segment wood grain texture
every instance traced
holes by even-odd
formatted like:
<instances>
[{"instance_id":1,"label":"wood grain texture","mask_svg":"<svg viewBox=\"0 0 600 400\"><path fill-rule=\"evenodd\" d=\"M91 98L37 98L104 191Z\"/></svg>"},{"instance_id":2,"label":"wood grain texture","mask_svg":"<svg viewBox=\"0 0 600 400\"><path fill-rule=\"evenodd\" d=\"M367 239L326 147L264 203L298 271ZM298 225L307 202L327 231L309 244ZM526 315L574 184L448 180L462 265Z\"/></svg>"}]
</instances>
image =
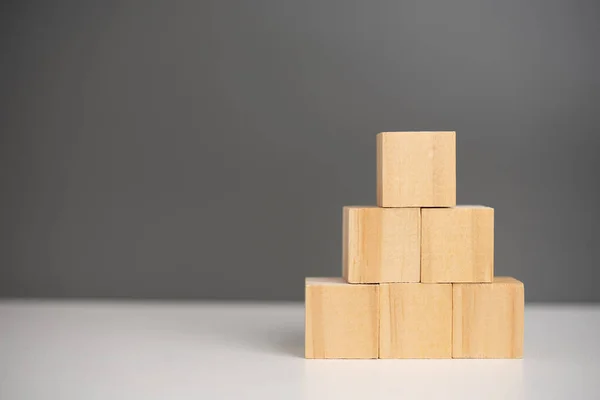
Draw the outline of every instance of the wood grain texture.
<instances>
[{"instance_id":1,"label":"wood grain texture","mask_svg":"<svg viewBox=\"0 0 600 400\"><path fill-rule=\"evenodd\" d=\"M491 282L493 277L494 263L494 208L479 206L458 206L451 208L440 208L422 209L422 241L421 264L421 281L426 283L473 282Z\"/></svg>"},{"instance_id":2,"label":"wood grain texture","mask_svg":"<svg viewBox=\"0 0 600 400\"><path fill-rule=\"evenodd\" d=\"M305 358L345 358L349 359L362 358L378 358L379 329L379 285L354 285L344 282L342 278L307 278L305 286Z\"/></svg>"},{"instance_id":3,"label":"wood grain texture","mask_svg":"<svg viewBox=\"0 0 600 400\"><path fill-rule=\"evenodd\" d=\"M452 358L452 284L391 283L393 284L380 284L380 358Z\"/></svg>"},{"instance_id":4,"label":"wood grain texture","mask_svg":"<svg viewBox=\"0 0 600 400\"><path fill-rule=\"evenodd\" d=\"M456 205L456 132L382 132L377 135L377 205L381 207L449 207Z\"/></svg>"},{"instance_id":5,"label":"wood grain texture","mask_svg":"<svg viewBox=\"0 0 600 400\"><path fill-rule=\"evenodd\" d=\"M409 282L420 282L421 212L419 208L391 208L348 206L343 208L343 276L349 283Z\"/></svg>"},{"instance_id":6,"label":"wood grain texture","mask_svg":"<svg viewBox=\"0 0 600 400\"><path fill-rule=\"evenodd\" d=\"M505 277L495 277L493 283L485 284L453 284L453 358L522 358L523 354L524 330L524 287L523 283L513 278Z\"/></svg>"}]
</instances>

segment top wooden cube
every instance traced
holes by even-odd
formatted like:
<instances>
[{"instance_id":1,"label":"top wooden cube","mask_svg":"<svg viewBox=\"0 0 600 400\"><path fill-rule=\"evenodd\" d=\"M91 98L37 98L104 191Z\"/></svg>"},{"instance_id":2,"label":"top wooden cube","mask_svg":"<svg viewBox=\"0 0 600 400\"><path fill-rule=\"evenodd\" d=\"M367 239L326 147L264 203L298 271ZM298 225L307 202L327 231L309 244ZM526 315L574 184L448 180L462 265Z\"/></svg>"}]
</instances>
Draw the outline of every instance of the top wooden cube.
<instances>
[{"instance_id":1,"label":"top wooden cube","mask_svg":"<svg viewBox=\"0 0 600 400\"><path fill-rule=\"evenodd\" d=\"M377 205L381 207L450 207L456 205L456 132L447 132L382 132L377 135Z\"/></svg>"}]
</instances>

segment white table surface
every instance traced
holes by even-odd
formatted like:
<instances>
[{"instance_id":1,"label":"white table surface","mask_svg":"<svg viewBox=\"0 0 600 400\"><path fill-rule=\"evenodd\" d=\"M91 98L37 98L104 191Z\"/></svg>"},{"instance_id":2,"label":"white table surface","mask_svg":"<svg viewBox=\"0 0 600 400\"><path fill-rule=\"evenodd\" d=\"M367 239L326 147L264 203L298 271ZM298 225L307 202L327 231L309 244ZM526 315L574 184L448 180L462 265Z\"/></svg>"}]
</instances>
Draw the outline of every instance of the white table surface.
<instances>
[{"instance_id":1,"label":"white table surface","mask_svg":"<svg viewBox=\"0 0 600 400\"><path fill-rule=\"evenodd\" d=\"M103 399L237 399L254 398L277 399L399 399L403 398L512 399L600 399L600 306L581 306L527 305L525 316L525 359L519 360L309 360L303 359L304 337L303 304L231 304L164 302L96 302L2 301L0 305L0 400L35 399Z\"/></svg>"}]
</instances>

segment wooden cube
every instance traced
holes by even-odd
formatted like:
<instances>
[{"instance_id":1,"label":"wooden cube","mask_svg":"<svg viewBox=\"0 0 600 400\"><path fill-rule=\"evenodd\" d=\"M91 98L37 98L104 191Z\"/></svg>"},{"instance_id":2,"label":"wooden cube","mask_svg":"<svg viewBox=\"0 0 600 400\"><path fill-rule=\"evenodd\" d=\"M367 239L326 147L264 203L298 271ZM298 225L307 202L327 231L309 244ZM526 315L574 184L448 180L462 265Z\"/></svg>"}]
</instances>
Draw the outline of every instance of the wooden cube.
<instances>
[{"instance_id":1,"label":"wooden cube","mask_svg":"<svg viewBox=\"0 0 600 400\"><path fill-rule=\"evenodd\" d=\"M456 137L455 132L382 132L377 135L377 205L383 207L448 207L456 205Z\"/></svg>"},{"instance_id":2,"label":"wooden cube","mask_svg":"<svg viewBox=\"0 0 600 400\"><path fill-rule=\"evenodd\" d=\"M453 284L453 358L522 358L523 354L524 330L524 287L523 283L513 278L505 277L495 277L493 283L485 284Z\"/></svg>"},{"instance_id":3,"label":"wooden cube","mask_svg":"<svg viewBox=\"0 0 600 400\"><path fill-rule=\"evenodd\" d=\"M307 278L305 289L305 358L378 358L378 352L379 328L378 324L379 312L379 285L354 285L344 282L342 278Z\"/></svg>"},{"instance_id":4,"label":"wooden cube","mask_svg":"<svg viewBox=\"0 0 600 400\"><path fill-rule=\"evenodd\" d=\"M419 208L390 208L349 206L343 208L343 276L350 283L409 282L420 282L420 275L421 217Z\"/></svg>"},{"instance_id":5,"label":"wooden cube","mask_svg":"<svg viewBox=\"0 0 600 400\"><path fill-rule=\"evenodd\" d=\"M380 339L379 358L452 358L452 284L399 283L380 284Z\"/></svg>"},{"instance_id":6,"label":"wooden cube","mask_svg":"<svg viewBox=\"0 0 600 400\"><path fill-rule=\"evenodd\" d=\"M494 208L479 206L458 206L453 208L440 208L422 209L422 242L421 265L421 281L428 283L457 282L491 282L493 277L494 257Z\"/></svg>"}]
</instances>

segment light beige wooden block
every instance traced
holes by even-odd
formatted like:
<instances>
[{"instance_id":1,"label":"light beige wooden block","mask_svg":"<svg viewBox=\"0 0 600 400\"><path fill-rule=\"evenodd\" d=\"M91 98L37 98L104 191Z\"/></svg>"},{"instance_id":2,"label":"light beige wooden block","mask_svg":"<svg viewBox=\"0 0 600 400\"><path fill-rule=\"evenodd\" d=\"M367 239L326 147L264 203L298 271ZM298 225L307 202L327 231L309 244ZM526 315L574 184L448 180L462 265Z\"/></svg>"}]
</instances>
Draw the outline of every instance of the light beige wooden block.
<instances>
[{"instance_id":1,"label":"light beige wooden block","mask_svg":"<svg viewBox=\"0 0 600 400\"><path fill-rule=\"evenodd\" d=\"M377 205L383 207L447 207L456 205L456 132L382 132L377 135Z\"/></svg>"},{"instance_id":2,"label":"light beige wooden block","mask_svg":"<svg viewBox=\"0 0 600 400\"><path fill-rule=\"evenodd\" d=\"M505 277L495 277L493 283L483 284L453 284L453 358L522 358L523 354L524 330L524 287L523 283L513 278Z\"/></svg>"},{"instance_id":3,"label":"light beige wooden block","mask_svg":"<svg viewBox=\"0 0 600 400\"><path fill-rule=\"evenodd\" d=\"M378 351L379 285L354 285L344 282L342 278L307 278L305 288L305 358L378 358Z\"/></svg>"},{"instance_id":4,"label":"light beige wooden block","mask_svg":"<svg viewBox=\"0 0 600 400\"><path fill-rule=\"evenodd\" d=\"M349 283L408 282L420 282L420 275L421 217L419 208L383 208L372 206L348 206L343 208L343 276Z\"/></svg>"},{"instance_id":5,"label":"light beige wooden block","mask_svg":"<svg viewBox=\"0 0 600 400\"><path fill-rule=\"evenodd\" d=\"M380 284L380 358L452 358L452 284L399 283Z\"/></svg>"},{"instance_id":6,"label":"light beige wooden block","mask_svg":"<svg viewBox=\"0 0 600 400\"><path fill-rule=\"evenodd\" d=\"M493 277L494 257L494 208L479 206L458 206L451 208L438 208L422 209L422 242L421 265L421 281L428 283L453 282L491 282Z\"/></svg>"}]
</instances>

